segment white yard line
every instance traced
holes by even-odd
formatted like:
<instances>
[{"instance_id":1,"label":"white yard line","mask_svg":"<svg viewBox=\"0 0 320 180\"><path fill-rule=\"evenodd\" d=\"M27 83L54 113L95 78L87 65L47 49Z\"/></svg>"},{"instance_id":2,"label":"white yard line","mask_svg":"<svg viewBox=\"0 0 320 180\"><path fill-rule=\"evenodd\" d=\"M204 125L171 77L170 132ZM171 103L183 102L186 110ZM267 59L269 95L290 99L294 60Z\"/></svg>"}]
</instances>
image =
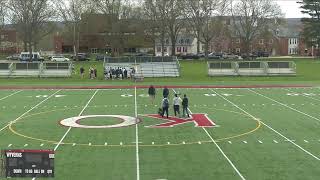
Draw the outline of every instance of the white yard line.
<instances>
[{"instance_id":1,"label":"white yard line","mask_svg":"<svg viewBox=\"0 0 320 180\"><path fill-rule=\"evenodd\" d=\"M99 90L100 89L97 89L87 103L78 115L79 116L83 115L82 114L88 106L89 104L92 100ZM55 152L61 144L62 142L65 138L72 128L73 127L69 127L65 134L63 136L55 147L54 150Z\"/></svg>"},{"instance_id":2,"label":"white yard line","mask_svg":"<svg viewBox=\"0 0 320 180\"><path fill-rule=\"evenodd\" d=\"M136 147L136 176L137 174L136 179L139 180L140 180L140 168L139 151L139 141L138 124L138 118L137 101L137 89L135 85L135 110L136 126L136 143L135 141Z\"/></svg>"},{"instance_id":3,"label":"white yard line","mask_svg":"<svg viewBox=\"0 0 320 180\"><path fill-rule=\"evenodd\" d=\"M49 96L45 99L34 106L24 113L14 120L8 123L7 125L0 129L0 132L7 128L10 124L14 123L19 120L27 114L39 106L50 98L62 90L59 90L57 91L51 95Z\"/></svg>"},{"instance_id":4,"label":"white yard line","mask_svg":"<svg viewBox=\"0 0 320 180\"><path fill-rule=\"evenodd\" d=\"M78 116L82 116L81 115L88 106L89 104L92 100L99 90L98 88L95 92L84 107L81 111ZM65 138L72 128L73 127L69 127L67 131L63 136L57 145L55 146L54 151L56 151L62 142ZM36 177L35 177L33 178L32 179L32 180L36 180ZM75 146L75 143L72 145Z\"/></svg>"},{"instance_id":5,"label":"white yard line","mask_svg":"<svg viewBox=\"0 0 320 180\"><path fill-rule=\"evenodd\" d=\"M257 118L252 115L251 114L240 107L223 96L219 94L212 89L211 90L211 91L216 93L217 95L225 100L241 111L243 112L252 118L257 120L265 126L277 134L282 137L289 142L300 149L301 150L307 154L313 157L314 159L319 160L320 160L320 158L314 155L310 152L303 148L302 147L291 140L276 130L274 129L270 126Z\"/></svg>"},{"instance_id":6,"label":"white yard line","mask_svg":"<svg viewBox=\"0 0 320 180\"><path fill-rule=\"evenodd\" d=\"M0 99L0 101L12 96L18 93L23 91L24 90L21 90L17 91L11 94L4 97Z\"/></svg>"},{"instance_id":7,"label":"white yard line","mask_svg":"<svg viewBox=\"0 0 320 180\"><path fill-rule=\"evenodd\" d=\"M276 100L266 96L255 91L251 89L247 89L250 91L260 96L270 100L274 102L290 109L294 111L304 115L313 119L320 122L320 119L317 118L301 111L291 107L287 105Z\"/></svg>"},{"instance_id":8,"label":"white yard line","mask_svg":"<svg viewBox=\"0 0 320 180\"><path fill-rule=\"evenodd\" d=\"M319 99L305 95L306 94L301 94L301 95L310 99L317 100L315 101L320 101L320 99ZM293 91L292 91L288 89L283 89L285 90L292 93L298 93Z\"/></svg>"},{"instance_id":9,"label":"white yard line","mask_svg":"<svg viewBox=\"0 0 320 180\"><path fill-rule=\"evenodd\" d=\"M221 148L216 142L213 138L208 132L205 128L202 128L207 135L215 145L218 149L220 152L232 167L234 170L239 176L242 180L247 180L244 177L234 164L228 157ZM188 110L192 116L192 112L189 107ZM173 88L174 93L176 93L176 92Z\"/></svg>"}]
</instances>

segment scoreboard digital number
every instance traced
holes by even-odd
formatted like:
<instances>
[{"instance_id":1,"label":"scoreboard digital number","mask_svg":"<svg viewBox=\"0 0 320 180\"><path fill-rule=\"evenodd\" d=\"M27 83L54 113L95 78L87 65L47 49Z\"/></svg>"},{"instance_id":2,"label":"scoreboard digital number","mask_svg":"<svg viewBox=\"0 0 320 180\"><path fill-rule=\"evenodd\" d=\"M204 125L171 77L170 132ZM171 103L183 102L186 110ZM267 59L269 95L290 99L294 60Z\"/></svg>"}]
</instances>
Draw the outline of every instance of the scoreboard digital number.
<instances>
[{"instance_id":1,"label":"scoreboard digital number","mask_svg":"<svg viewBox=\"0 0 320 180\"><path fill-rule=\"evenodd\" d=\"M3 174L6 178L27 177L54 177L54 157L55 155L53 150L3 150L1 155L2 157L2 164Z\"/></svg>"}]
</instances>

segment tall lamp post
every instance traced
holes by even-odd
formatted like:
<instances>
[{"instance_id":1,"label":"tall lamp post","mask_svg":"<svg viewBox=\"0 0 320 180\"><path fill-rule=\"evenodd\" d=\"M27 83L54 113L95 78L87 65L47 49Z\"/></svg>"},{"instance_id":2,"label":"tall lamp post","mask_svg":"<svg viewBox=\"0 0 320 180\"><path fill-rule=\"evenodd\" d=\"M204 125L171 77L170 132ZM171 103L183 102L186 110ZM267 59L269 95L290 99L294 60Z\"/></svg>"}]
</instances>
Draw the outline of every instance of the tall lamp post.
<instances>
[{"instance_id":1,"label":"tall lamp post","mask_svg":"<svg viewBox=\"0 0 320 180\"><path fill-rule=\"evenodd\" d=\"M316 59L318 57L319 53L319 47L318 49L319 45L320 44L316 44Z\"/></svg>"}]
</instances>

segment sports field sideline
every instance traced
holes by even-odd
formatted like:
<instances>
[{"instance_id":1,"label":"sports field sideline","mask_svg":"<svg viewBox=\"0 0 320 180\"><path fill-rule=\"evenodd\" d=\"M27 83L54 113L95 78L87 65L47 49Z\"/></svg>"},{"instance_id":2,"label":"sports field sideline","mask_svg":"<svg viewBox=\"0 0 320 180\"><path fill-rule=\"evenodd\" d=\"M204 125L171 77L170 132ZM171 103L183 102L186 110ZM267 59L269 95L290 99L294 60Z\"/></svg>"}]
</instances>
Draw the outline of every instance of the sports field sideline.
<instances>
[{"instance_id":1,"label":"sports field sideline","mask_svg":"<svg viewBox=\"0 0 320 180\"><path fill-rule=\"evenodd\" d=\"M162 89L157 89L156 101L153 105L147 95L147 89L122 87L122 89L42 89L0 90L0 149L56 149L55 166L55 180L100 180L104 179L121 180L135 179L140 180L210 180L214 179L227 180L272 180L317 180L320 176L320 135L319 131L320 119L319 111L320 99L320 89L316 87L280 87L198 88L178 87L170 88L170 103L174 93L187 94L190 102L190 111L193 115L191 119L170 118L170 121L156 116L162 97ZM83 127L70 127L63 122L72 122ZM174 113L170 108L170 117Z\"/></svg>"}]
</instances>

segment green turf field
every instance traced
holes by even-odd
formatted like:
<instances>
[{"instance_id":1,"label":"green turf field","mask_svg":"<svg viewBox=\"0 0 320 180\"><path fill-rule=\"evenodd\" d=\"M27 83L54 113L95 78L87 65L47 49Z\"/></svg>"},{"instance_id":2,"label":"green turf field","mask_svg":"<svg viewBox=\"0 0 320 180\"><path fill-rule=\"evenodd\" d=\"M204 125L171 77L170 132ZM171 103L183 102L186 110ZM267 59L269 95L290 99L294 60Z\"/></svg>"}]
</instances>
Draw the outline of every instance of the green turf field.
<instances>
[{"instance_id":1,"label":"green turf field","mask_svg":"<svg viewBox=\"0 0 320 180\"><path fill-rule=\"evenodd\" d=\"M55 162L55 180L129 180L133 179L142 180L210 180L214 179L225 180L317 180L320 176L320 139L319 132L320 118L319 114L320 96L320 88L250 88L186 89L170 89L170 103L175 92L188 95L190 103L190 110L195 116L202 113L207 115L216 125L212 127L195 127L196 123L192 121L171 127L154 128L153 126L170 122L166 120L148 117L147 115L156 114L160 104L162 90L157 88L157 96L154 104L147 98L147 89L123 89L81 90L0 90L0 149L56 149ZM67 127L60 125L60 121L68 118L89 115L116 115L115 117L90 117L80 120L79 124L89 126L104 126L117 125L123 121L117 115L132 116L138 124L119 128L104 128L92 129ZM174 113L170 108L170 117Z\"/></svg>"}]
</instances>

